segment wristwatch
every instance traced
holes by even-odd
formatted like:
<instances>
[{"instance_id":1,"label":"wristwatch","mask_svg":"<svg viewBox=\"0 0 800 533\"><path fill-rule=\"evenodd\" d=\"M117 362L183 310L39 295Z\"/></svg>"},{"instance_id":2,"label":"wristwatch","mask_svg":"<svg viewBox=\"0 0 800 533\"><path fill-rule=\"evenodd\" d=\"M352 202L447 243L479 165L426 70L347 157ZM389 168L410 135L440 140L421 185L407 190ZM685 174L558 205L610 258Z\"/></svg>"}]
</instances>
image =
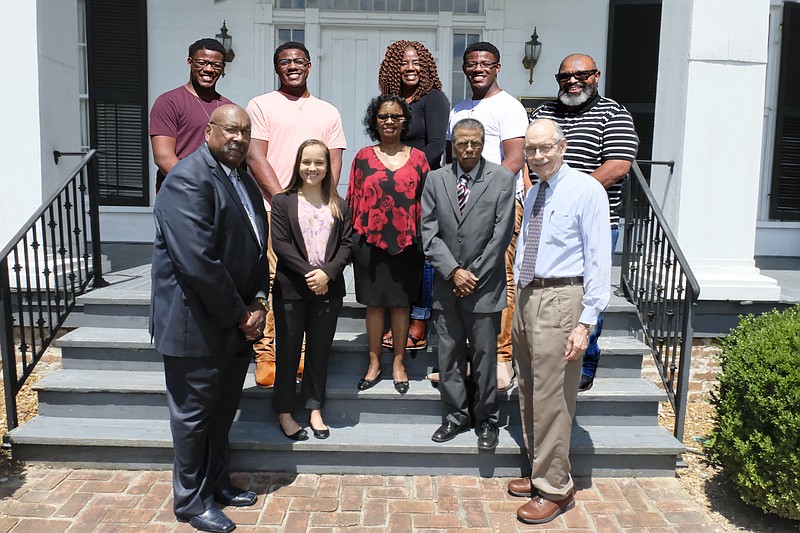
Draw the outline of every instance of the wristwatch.
<instances>
[{"instance_id":1,"label":"wristwatch","mask_svg":"<svg viewBox=\"0 0 800 533\"><path fill-rule=\"evenodd\" d=\"M257 296L256 301L261 304L265 311L266 312L268 312L269 308L269 306L267 298L262 297L258 297Z\"/></svg>"}]
</instances>

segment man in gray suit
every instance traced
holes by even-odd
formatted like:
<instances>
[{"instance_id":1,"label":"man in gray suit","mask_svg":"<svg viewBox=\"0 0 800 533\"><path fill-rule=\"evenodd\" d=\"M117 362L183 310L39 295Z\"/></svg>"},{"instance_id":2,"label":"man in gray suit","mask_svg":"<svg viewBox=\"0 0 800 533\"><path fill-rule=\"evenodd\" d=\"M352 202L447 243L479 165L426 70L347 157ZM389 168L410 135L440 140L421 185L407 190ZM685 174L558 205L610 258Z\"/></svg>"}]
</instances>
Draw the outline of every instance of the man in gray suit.
<instances>
[{"instance_id":1,"label":"man in gray suit","mask_svg":"<svg viewBox=\"0 0 800 533\"><path fill-rule=\"evenodd\" d=\"M206 143L174 166L165 179L154 206L156 229L152 267L152 296L150 330L157 351L163 356L174 453L174 511L177 519L202 531L227 533L236 526L215 504L246 506L256 504L256 494L230 486L228 434L237 408L248 366L253 354L252 341L261 336L265 322L265 298L268 291L268 266L266 258L267 221L259 189L252 177L237 168L246 155L250 139L250 121L244 109L234 105L223 105L212 112L205 130Z\"/></svg>"},{"instance_id":2,"label":"man in gray suit","mask_svg":"<svg viewBox=\"0 0 800 533\"><path fill-rule=\"evenodd\" d=\"M428 174L422 196L422 234L425 252L437 273L433 294L436 326L439 337L438 361L441 377L439 388L447 411L442 424L431 437L434 442L447 442L470 427L469 400L465 384L468 358L467 340L470 346L472 379L476 387L473 410L479 450L492 450L498 445L497 356L497 337L500 330L501 312L507 306L504 255L512 237L514 225L514 175L503 167L486 161L481 155L484 141L484 126L475 119L465 118L455 124L451 135L454 163Z\"/></svg>"}]
</instances>

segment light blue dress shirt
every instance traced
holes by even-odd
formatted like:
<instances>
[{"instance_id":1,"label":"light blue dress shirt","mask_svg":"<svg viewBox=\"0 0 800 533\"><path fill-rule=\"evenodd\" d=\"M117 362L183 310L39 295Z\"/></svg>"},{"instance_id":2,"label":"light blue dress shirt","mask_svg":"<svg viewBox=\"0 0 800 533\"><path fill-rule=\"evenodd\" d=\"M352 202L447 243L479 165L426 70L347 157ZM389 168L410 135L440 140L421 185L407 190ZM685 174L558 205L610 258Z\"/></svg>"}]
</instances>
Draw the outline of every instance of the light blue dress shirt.
<instances>
[{"instance_id":1,"label":"light blue dress shirt","mask_svg":"<svg viewBox=\"0 0 800 533\"><path fill-rule=\"evenodd\" d=\"M611 264L611 247L608 197L605 190L599 182L591 176L573 169L565 163L556 173L547 180L549 188L546 192L541 235L535 269L535 278L558 278L584 276L583 310L579 322L591 325L596 324L598 315L607 307L610 298ZM520 268L522 264L533 203L539 190L538 183L527 192L524 204L524 213L520 232L517 243L514 270L515 283L519 280Z\"/></svg>"}]
</instances>

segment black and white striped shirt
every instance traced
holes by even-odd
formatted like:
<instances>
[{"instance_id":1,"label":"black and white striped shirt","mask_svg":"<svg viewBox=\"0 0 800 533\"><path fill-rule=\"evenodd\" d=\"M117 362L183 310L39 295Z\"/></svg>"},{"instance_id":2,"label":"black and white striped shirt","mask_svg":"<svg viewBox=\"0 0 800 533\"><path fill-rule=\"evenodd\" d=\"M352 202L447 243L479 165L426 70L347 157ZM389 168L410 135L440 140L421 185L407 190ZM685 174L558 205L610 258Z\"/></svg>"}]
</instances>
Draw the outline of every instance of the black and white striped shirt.
<instances>
[{"instance_id":1,"label":"black and white striped shirt","mask_svg":"<svg viewBox=\"0 0 800 533\"><path fill-rule=\"evenodd\" d=\"M571 111L556 100L545 103L531 113L530 120L541 118L550 118L559 124L563 130L568 143L564 161L575 169L591 173L608 160L634 161L638 147L638 137L635 131L632 117L625 107L610 98L596 97L586 105L577 110ZM622 186L625 179L621 179L607 189L611 216L611 228L617 228L619 223L619 209L622 199Z\"/></svg>"}]
</instances>

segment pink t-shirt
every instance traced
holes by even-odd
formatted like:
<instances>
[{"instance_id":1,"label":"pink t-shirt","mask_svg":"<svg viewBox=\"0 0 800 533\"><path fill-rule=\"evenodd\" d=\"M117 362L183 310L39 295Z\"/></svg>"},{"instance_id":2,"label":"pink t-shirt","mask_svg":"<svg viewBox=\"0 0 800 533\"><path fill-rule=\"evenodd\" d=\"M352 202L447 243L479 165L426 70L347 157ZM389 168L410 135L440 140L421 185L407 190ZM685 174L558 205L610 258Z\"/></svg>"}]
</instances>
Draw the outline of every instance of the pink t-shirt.
<instances>
[{"instance_id":1,"label":"pink t-shirt","mask_svg":"<svg viewBox=\"0 0 800 533\"><path fill-rule=\"evenodd\" d=\"M252 98L246 109L252 121L252 138L269 142L267 160L275 172L280 184L284 188L289 185L298 147L304 140L317 139L322 141L331 149L346 149L346 142L340 114L334 106L313 96L297 99L278 90Z\"/></svg>"},{"instance_id":2,"label":"pink t-shirt","mask_svg":"<svg viewBox=\"0 0 800 533\"><path fill-rule=\"evenodd\" d=\"M232 103L230 100L220 95L208 102L197 97L188 91L184 85L159 95L151 110L149 136L167 136L176 139L176 154L179 159L183 159L194 151L205 142L205 129L211 114L215 109L223 105ZM157 176L157 191L164 177L159 170Z\"/></svg>"}]
</instances>

